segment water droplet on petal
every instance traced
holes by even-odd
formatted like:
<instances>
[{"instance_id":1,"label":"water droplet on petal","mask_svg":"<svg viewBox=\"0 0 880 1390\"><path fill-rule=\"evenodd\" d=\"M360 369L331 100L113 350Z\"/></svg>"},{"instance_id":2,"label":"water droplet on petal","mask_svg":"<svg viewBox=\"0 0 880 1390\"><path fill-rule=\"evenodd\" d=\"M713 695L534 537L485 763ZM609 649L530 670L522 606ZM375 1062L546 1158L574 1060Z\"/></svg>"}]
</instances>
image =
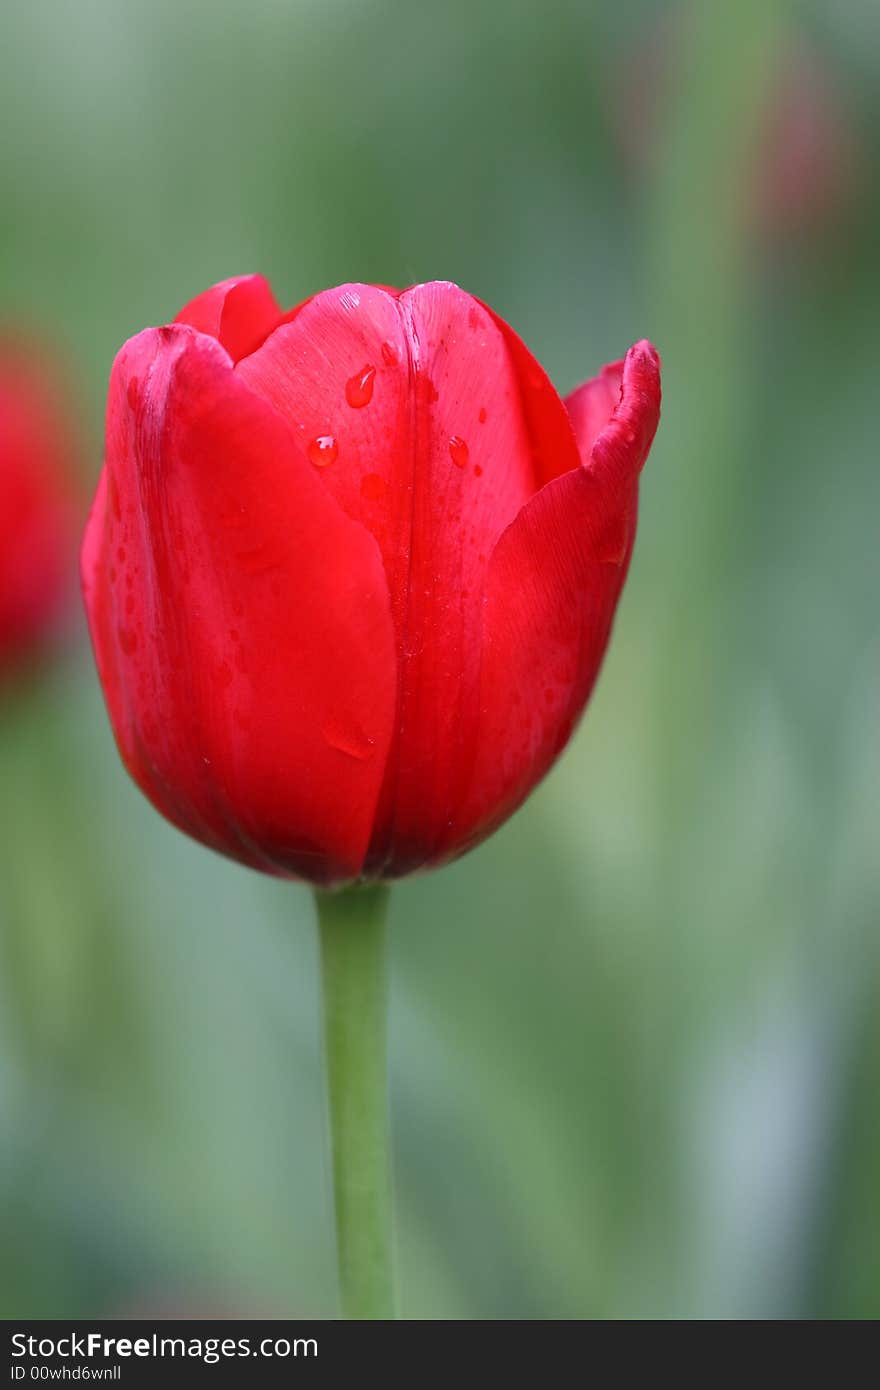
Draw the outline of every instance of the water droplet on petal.
<instances>
[{"instance_id":1,"label":"water droplet on petal","mask_svg":"<svg viewBox=\"0 0 880 1390\"><path fill-rule=\"evenodd\" d=\"M449 452L453 463L459 468L463 469L467 465L469 454L469 449L467 444L460 436L452 436L449 441Z\"/></svg>"},{"instance_id":2,"label":"water droplet on petal","mask_svg":"<svg viewBox=\"0 0 880 1390\"><path fill-rule=\"evenodd\" d=\"M346 382L345 394L348 405L353 408L362 408L371 402L376 369L371 365L367 365Z\"/></svg>"},{"instance_id":3,"label":"water droplet on petal","mask_svg":"<svg viewBox=\"0 0 880 1390\"><path fill-rule=\"evenodd\" d=\"M481 407L478 415L478 419L481 424L485 423L487 418L487 412L485 407Z\"/></svg>"},{"instance_id":4,"label":"water droplet on petal","mask_svg":"<svg viewBox=\"0 0 880 1390\"><path fill-rule=\"evenodd\" d=\"M386 341L382 343L381 352L384 363L389 366L395 366L398 362L398 355L396 350L390 343Z\"/></svg>"},{"instance_id":5,"label":"water droplet on petal","mask_svg":"<svg viewBox=\"0 0 880 1390\"><path fill-rule=\"evenodd\" d=\"M338 455L338 443L333 435L323 435L317 437L308 444L307 449L308 456L313 465L317 467L325 467L333 463Z\"/></svg>"},{"instance_id":6,"label":"water droplet on petal","mask_svg":"<svg viewBox=\"0 0 880 1390\"><path fill-rule=\"evenodd\" d=\"M322 726L322 733L328 744L335 749L352 758L363 761L372 756L375 748L375 741L368 736L360 724L353 716L343 713L336 713L326 717Z\"/></svg>"},{"instance_id":7,"label":"water droplet on petal","mask_svg":"<svg viewBox=\"0 0 880 1390\"><path fill-rule=\"evenodd\" d=\"M474 468L474 476L478 477L482 476L483 472L483 468L478 464Z\"/></svg>"}]
</instances>

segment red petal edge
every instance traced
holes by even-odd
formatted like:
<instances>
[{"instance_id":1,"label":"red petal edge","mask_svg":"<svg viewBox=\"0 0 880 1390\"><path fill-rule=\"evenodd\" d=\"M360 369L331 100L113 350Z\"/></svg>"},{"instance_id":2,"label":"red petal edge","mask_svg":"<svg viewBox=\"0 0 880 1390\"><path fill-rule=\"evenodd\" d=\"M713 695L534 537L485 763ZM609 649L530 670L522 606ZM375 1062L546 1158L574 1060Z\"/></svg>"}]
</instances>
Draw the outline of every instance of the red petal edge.
<instances>
[{"instance_id":1,"label":"red petal edge","mask_svg":"<svg viewBox=\"0 0 880 1390\"><path fill-rule=\"evenodd\" d=\"M125 345L114 363L108 403L106 462L82 549L83 588L98 667L122 759L144 792L169 819L199 840L256 868L325 883L357 877L363 862L391 737L396 691L394 639L387 588L377 546L365 529L347 518L318 480L282 418L238 380L227 353L214 340L183 325L142 333Z\"/></svg>"},{"instance_id":2,"label":"red petal edge","mask_svg":"<svg viewBox=\"0 0 880 1390\"><path fill-rule=\"evenodd\" d=\"M564 748L593 688L608 641L615 610L628 568L636 528L638 479L657 428L661 400L659 356L649 342L640 342L630 349L622 366L619 401L594 438L582 465L550 482L527 504L501 537L491 557L484 622L479 738L468 790L445 843L450 858L483 839L518 807ZM616 364L579 391L595 396L613 384Z\"/></svg>"},{"instance_id":3,"label":"red petal edge","mask_svg":"<svg viewBox=\"0 0 880 1390\"><path fill-rule=\"evenodd\" d=\"M262 275L248 275L224 280L192 299L176 316L175 323L188 325L214 338L222 344L235 362L255 351L282 319L282 311L267 280Z\"/></svg>"}]
</instances>

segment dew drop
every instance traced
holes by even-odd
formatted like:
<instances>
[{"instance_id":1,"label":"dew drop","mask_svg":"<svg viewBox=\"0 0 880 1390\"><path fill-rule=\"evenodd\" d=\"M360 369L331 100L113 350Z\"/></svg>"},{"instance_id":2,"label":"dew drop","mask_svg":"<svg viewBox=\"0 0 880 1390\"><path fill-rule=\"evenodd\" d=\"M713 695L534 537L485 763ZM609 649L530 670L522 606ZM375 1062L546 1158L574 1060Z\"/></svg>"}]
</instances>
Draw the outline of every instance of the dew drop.
<instances>
[{"instance_id":1,"label":"dew drop","mask_svg":"<svg viewBox=\"0 0 880 1390\"><path fill-rule=\"evenodd\" d=\"M487 412L485 406L480 408L478 416L479 423L484 424L487 418Z\"/></svg>"},{"instance_id":2,"label":"dew drop","mask_svg":"<svg viewBox=\"0 0 880 1390\"><path fill-rule=\"evenodd\" d=\"M387 366L395 366L399 361L397 352L390 342L386 341L382 343L381 352L383 361Z\"/></svg>"},{"instance_id":3,"label":"dew drop","mask_svg":"<svg viewBox=\"0 0 880 1390\"><path fill-rule=\"evenodd\" d=\"M326 717L322 726L322 732L325 739L330 746L344 754L359 761L364 761L373 755L376 742L368 736L355 718L343 713L336 713Z\"/></svg>"},{"instance_id":4,"label":"dew drop","mask_svg":"<svg viewBox=\"0 0 880 1390\"><path fill-rule=\"evenodd\" d=\"M369 501L379 501L386 495L386 483L379 474L371 473L363 477L360 488L362 496Z\"/></svg>"},{"instance_id":5,"label":"dew drop","mask_svg":"<svg viewBox=\"0 0 880 1390\"><path fill-rule=\"evenodd\" d=\"M345 393L348 405L353 408L363 408L371 401L376 370L373 365L367 365L346 382Z\"/></svg>"},{"instance_id":6,"label":"dew drop","mask_svg":"<svg viewBox=\"0 0 880 1390\"><path fill-rule=\"evenodd\" d=\"M469 455L469 449L467 444L460 436L452 436L449 441L449 450L450 456L453 462L457 467L462 469L466 467Z\"/></svg>"},{"instance_id":7,"label":"dew drop","mask_svg":"<svg viewBox=\"0 0 880 1390\"><path fill-rule=\"evenodd\" d=\"M317 437L310 442L307 447L308 456L313 465L317 467L326 467L333 463L338 455L338 445L334 435L323 435Z\"/></svg>"},{"instance_id":8,"label":"dew drop","mask_svg":"<svg viewBox=\"0 0 880 1390\"><path fill-rule=\"evenodd\" d=\"M474 476L478 477L482 476L483 472L483 468L478 464L474 468Z\"/></svg>"}]
</instances>

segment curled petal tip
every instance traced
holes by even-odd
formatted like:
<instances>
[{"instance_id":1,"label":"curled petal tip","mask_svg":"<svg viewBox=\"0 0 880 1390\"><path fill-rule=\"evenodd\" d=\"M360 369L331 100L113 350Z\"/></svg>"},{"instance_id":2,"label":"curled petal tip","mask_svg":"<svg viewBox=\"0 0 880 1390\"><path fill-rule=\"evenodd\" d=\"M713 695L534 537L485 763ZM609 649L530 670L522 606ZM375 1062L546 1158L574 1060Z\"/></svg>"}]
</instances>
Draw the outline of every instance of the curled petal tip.
<instances>
[{"instance_id":1,"label":"curled petal tip","mask_svg":"<svg viewBox=\"0 0 880 1390\"><path fill-rule=\"evenodd\" d=\"M637 477L648 455L659 421L661 398L660 356L651 341L644 339L635 343L626 354L622 367L619 399L607 422L593 441L589 462L590 468L604 472L608 469L622 481Z\"/></svg>"},{"instance_id":2,"label":"curled petal tip","mask_svg":"<svg viewBox=\"0 0 880 1390\"><path fill-rule=\"evenodd\" d=\"M655 402L658 410L661 393L661 360L658 351L649 340L643 339L638 341L629 349L623 362L621 397L622 406L629 396L630 400L638 393L643 393L645 406L649 406Z\"/></svg>"},{"instance_id":3,"label":"curled petal tip","mask_svg":"<svg viewBox=\"0 0 880 1390\"><path fill-rule=\"evenodd\" d=\"M659 352L649 339L640 339L632 345L627 354L628 358L633 357L653 365L659 371L661 360Z\"/></svg>"},{"instance_id":4,"label":"curled petal tip","mask_svg":"<svg viewBox=\"0 0 880 1390\"><path fill-rule=\"evenodd\" d=\"M660 354L654 345L647 339L636 342L631 350L633 361L634 369L638 374L642 384L659 402L661 394L661 372L662 362Z\"/></svg>"},{"instance_id":5,"label":"curled petal tip","mask_svg":"<svg viewBox=\"0 0 880 1390\"><path fill-rule=\"evenodd\" d=\"M596 377L584 383L567 397L565 404L576 437L582 464L599 475L624 479L636 477L644 462L659 420L660 398L660 357L652 343L643 338L634 344L623 359L607 364Z\"/></svg>"}]
</instances>

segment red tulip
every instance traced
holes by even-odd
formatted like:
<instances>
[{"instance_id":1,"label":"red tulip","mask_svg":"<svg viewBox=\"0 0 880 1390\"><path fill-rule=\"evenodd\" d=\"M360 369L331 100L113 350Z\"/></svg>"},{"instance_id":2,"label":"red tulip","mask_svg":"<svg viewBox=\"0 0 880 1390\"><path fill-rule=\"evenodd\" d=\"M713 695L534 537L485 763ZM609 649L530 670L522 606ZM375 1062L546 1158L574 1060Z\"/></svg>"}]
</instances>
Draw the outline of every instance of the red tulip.
<instances>
[{"instance_id":1,"label":"red tulip","mask_svg":"<svg viewBox=\"0 0 880 1390\"><path fill-rule=\"evenodd\" d=\"M140 787L169 819L204 843L259 869L321 883L399 875L451 859L479 841L516 809L563 748L596 680L636 532L637 480L658 423L659 357L646 341L562 402L544 372L512 330L484 305L450 283L421 284L403 292L357 284L325 291L283 315L261 276L216 285L186 307L172 326L145 330L124 345L113 367L109 393L105 466L83 548L84 591L99 671L122 757Z\"/></svg>"},{"instance_id":2,"label":"red tulip","mask_svg":"<svg viewBox=\"0 0 880 1390\"><path fill-rule=\"evenodd\" d=\"M34 349L9 340L0 341L0 668L6 669L36 648L55 626L64 602L73 587L76 535L76 491L70 423L54 368Z\"/></svg>"}]
</instances>

